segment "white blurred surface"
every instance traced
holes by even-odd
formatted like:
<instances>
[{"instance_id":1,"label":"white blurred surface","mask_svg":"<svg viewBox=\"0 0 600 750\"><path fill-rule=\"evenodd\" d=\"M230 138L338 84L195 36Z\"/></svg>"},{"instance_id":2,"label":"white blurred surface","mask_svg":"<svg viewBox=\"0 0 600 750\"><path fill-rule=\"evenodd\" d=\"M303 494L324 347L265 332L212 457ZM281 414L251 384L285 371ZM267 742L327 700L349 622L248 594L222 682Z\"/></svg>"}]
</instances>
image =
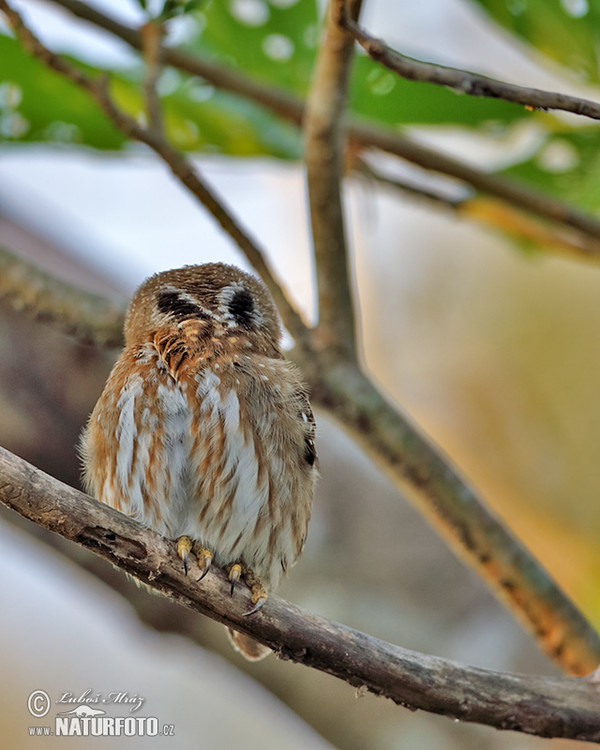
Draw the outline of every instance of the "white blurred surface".
<instances>
[{"instance_id":1,"label":"white blurred surface","mask_svg":"<svg viewBox=\"0 0 600 750\"><path fill-rule=\"evenodd\" d=\"M175 737L153 738L122 737L109 739L111 748L145 747L149 744L166 748L206 747L227 748L243 746L245 750L324 748L331 747L270 693L216 655L199 648L186 639L153 631L143 626L123 598L98 581L26 535L2 524L0 528L0 546L2 553L0 643L13 645L0 650L0 673L3 677L0 693L0 733L5 747L15 750L26 748L64 747L71 741L80 749L98 745L97 738L41 738L28 736L28 726L52 726L56 713L69 710L74 706L55 702L66 691L78 697L88 689L105 697L115 690L146 698L141 709L129 715L129 706L94 704L111 716L156 716L161 724L175 724ZM47 717L35 720L27 711L27 698L33 690L44 690L54 702Z\"/></svg>"}]
</instances>

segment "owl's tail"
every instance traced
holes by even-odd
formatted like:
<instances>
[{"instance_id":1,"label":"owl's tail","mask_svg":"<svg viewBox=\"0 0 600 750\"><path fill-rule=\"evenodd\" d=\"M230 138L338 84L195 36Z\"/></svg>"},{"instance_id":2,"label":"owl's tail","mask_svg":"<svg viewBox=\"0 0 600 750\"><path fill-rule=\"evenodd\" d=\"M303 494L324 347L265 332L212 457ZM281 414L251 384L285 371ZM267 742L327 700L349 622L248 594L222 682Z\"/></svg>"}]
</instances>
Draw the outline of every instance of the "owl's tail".
<instances>
[{"instance_id":1,"label":"owl's tail","mask_svg":"<svg viewBox=\"0 0 600 750\"><path fill-rule=\"evenodd\" d=\"M229 639L234 649L245 657L248 661L259 661L265 658L271 651L269 648L259 643L248 636L241 633L230 628L226 628Z\"/></svg>"}]
</instances>

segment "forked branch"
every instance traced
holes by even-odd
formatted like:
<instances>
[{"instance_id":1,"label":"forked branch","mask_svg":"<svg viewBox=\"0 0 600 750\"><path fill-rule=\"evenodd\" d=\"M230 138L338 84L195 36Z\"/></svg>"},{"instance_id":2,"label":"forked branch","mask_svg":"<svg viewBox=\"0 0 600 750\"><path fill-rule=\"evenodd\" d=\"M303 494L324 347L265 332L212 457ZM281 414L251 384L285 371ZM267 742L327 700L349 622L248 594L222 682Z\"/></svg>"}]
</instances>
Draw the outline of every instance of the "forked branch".
<instances>
[{"instance_id":1,"label":"forked branch","mask_svg":"<svg viewBox=\"0 0 600 750\"><path fill-rule=\"evenodd\" d=\"M535 559L487 509L475 490L464 481L445 458L396 410L380 395L359 369L349 352L324 351L322 358L307 355L319 345L302 323L265 265L261 254L202 183L191 165L162 138L158 138L115 107L103 83L91 79L44 47L23 25L19 17L5 0L0 0L0 9L4 9L26 47L48 65L65 75L88 91L124 133L147 144L166 162L177 177L204 203L212 206L213 212L239 242L267 283L290 331L300 341L306 336L307 346L298 348L295 353L312 387L314 401L342 421L400 487L404 487L457 551L486 579L495 592L527 627L547 653L568 672L581 675L595 668L600 660L600 640L594 630Z\"/></svg>"}]
</instances>

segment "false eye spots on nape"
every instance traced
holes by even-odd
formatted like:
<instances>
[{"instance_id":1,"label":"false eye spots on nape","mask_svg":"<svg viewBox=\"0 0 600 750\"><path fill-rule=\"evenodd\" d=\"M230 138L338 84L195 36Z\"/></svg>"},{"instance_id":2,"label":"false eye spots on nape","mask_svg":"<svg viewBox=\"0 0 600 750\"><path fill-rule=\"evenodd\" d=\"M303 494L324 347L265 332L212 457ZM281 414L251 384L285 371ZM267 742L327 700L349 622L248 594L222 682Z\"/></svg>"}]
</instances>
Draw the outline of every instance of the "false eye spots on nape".
<instances>
[{"instance_id":1,"label":"false eye spots on nape","mask_svg":"<svg viewBox=\"0 0 600 750\"><path fill-rule=\"evenodd\" d=\"M168 289L159 293L157 300L158 309L165 314L170 314L182 320L189 318L208 318L203 310L184 292L173 289Z\"/></svg>"},{"instance_id":2,"label":"false eye spots on nape","mask_svg":"<svg viewBox=\"0 0 600 750\"><path fill-rule=\"evenodd\" d=\"M259 308L256 306L254 298L250 291L238 282L234 282L221 290L218 296L219 305L218 310L222 320L229 328L240 327L248 329L259 326L263 320L263 316Z\"/></svg>"},{"instance_id":3,"label":"false eye spots on nape","mask_svg":"<svg viewBox=\"0 0 600 750\"><path fill-rule=\"evenodd\" d=\"M230 312L237 324L247 328L250 327L253 321L254 303L252 296L246 289L241 289L236 291L229 302L228 307Z\"/></svg>"}]
</instances>

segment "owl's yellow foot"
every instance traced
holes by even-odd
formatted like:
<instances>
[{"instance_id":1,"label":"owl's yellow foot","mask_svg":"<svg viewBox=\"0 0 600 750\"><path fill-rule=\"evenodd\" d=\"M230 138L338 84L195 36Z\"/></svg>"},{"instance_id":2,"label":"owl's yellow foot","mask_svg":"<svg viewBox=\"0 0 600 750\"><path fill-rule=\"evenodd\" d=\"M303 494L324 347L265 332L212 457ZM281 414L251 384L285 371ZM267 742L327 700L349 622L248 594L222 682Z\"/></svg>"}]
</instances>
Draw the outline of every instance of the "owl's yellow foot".
<instances>
[{"instance_id":1,"label":"owl's yellow foot","mask_svg":"<svg viewBox=\"0 0 600 750\"><path fill-rule=\"evenodd\" d=\"M251 591L251 597L254 607L244 614L244 616L249 616L255 613L261 609L267 599L268 594L260 579L258 577L252 570L246 570L244 576L246 583Z\"/></svg>"},{"instance_id":2,"label":"owl's yellow foot","mask_svg":"<svg viewBox=\"0 0 600 750\"><path fill-rule=\"evenodd\" d=\"M239 580L241 576L242 572L242 568L239 563L235 563L230 567L228 576L231 583L230 594L233 597L234 589L236 584Z\"/></svg>"},{"instance_id":3,"label":"owl's yellow foot","mask_svg":"<svg viewBox=\"0 0 600 750\"><path fill-rule=\"evenodd\" d=\"M207 574L211 568L212 558L212 553L199 542L195 541L193 543L193 552L197 559L202 572L197 581L201 581Z\"/></svg>"},{"instance_id":4,"label":"owl's yellow foot","mask_svg":"<svg viewBox=\"0 0 600 750\"><path fill-rule=\"evenodd\" d=\"M235 586L242 576L251 592L251 597L254 607L243 615L246 616L252 615L261 609L268 596L267 592L257 575L250 569L243 568L240 563L234 563L229 569L229 579L231 583L230 595L233 595Z\"/></svg>"},{"instance_id":5,"label":"owl's yellow foot","mask_svg":"<svg viewBox=\"0 0 600 750\"><path fill-rule=\"evenodd\" d=\"M193 540L187 536L182 536L178 538L176 543L178 556L182 559L186 576L189 568L190 553L194 554L202 571L199 581L209 572L212 560L212 553L199 542Z\"/></svg>"},{"instance_id":6,"label":"owl's yellow foot","mask_svg":"<svg viewBox=\"0 0 600 750\"><path fill-rule=\"evenodd\" d=\"M189 563L190 553L192 551L193 543L189 536L182 536L177 539L176 543L177 553L183 562L184 570L186 575L187 575Z\"/></svg>"}]
</instances>

